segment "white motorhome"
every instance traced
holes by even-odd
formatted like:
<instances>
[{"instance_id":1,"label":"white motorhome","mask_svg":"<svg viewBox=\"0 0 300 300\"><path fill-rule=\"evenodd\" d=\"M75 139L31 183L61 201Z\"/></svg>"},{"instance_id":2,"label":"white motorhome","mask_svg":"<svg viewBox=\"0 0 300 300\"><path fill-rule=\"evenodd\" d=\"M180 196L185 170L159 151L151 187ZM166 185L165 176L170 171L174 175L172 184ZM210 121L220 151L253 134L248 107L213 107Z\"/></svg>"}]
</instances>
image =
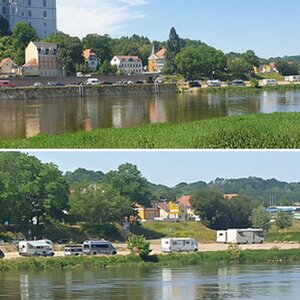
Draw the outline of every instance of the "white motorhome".
<instances>
[{"instance_id":1,"label":"white motorhome","mask_svg":"<svg viewBox=\"0 0 300 300\"><path fill-rule=\"evenodd\" d=\"M263 81L263 85L266 86L274 86L278 85L278 81L274 79L264 79Z\"/></svg>"},{"instance_id":2,"label":"white motorhome","mask_svg":"<svg viewBox=\"0 0 300 300\"><path fill-rule=\"evenodd\" d=\"M264 233L263 229L255 229L250 228L246 229L235 229L221 230L217 231L217 242L222 243L226 243L245 244L252 244L263 243L264 241Z\"/></svg>"},{"instance_id":3,"label":"white motorhome","mask_svg":"<svg viewBox=\"0 0 300 300\"><path fill-rule=\"evenodd\" d=\"M300 75L292 75L288 76L285 76L285 81L288 82L300 82Z\"/></svg>"},{"instance_id":4,"label":"white motorhome","mask_svg":"<svg viewBox=\"0 0 300 300\"><path fill-rule=\"evenodd\" d=\"M208 80L207 82L207 86L210 87L220 87L221 85L221 81L219 80Z\"/></svg>"},{"instance_id":5,"label":"white motorhome","mask_svg":"<svg viewBox=\"0 0 300 300\"><path fill-rule=\"evenodd\" d=\"M198 251L198 245L196 240L192 238L164 238L162 239L161 240L161 248L162 252L166 253L177 252L193 252Z\"/></svg>"},{"instance_id":6,"label":"white motorhome","mask_svg":"<svg viewBox=\"0 0 300 300\"><path fill-rule=\"evenodd\" d=\"M100 81L96 78L88 78L85 84L88 85L96 85L100 84Z\"/></svg>"},{"instance_id":7,"label":"white motorhome","mask_svg":"<svg viewBox=\"0 0 300 300\"><path fill-rule=\"evenodd\" d=\"M103 239L101 240L94 240L84 241L83 246L83 253L87 255L96 255L101 254L112 255L116 255L117 253L117 251L115 247L109 242Z\"/></svg>"},{"instance_id":8,"label":"white motorhome","mask_svg":"<svg viewBox=\"0 0 300 300\"><path fill-rule=\"evenodd\" d=\"M43 256L47 257L48 256L54 256L55 253L54 253L53 249L52 244L49 243L49 240L37 240L35 241L20 241L19 244L19 254L22 256Z\"/></svg>"}]
</instances>

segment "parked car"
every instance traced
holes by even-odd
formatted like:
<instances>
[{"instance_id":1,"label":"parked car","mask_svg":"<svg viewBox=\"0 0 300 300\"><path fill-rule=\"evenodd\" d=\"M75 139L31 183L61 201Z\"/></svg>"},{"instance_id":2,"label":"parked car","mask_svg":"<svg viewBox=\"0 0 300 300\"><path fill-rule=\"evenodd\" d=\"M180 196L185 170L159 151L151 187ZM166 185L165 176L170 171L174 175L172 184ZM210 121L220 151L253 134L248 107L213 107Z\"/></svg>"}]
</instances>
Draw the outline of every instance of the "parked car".
<instances>
[{"instance_id":1,"label":"parked car","mask_svg":"<svg viewBox=\"0 0 300 300\"><path fill-rule=\"evenodd\" d=\"M50 82L52 81L48 82L48 84L46 85L51 86L65 86L65 84L60 82Z\"/></svg>"},{"instance_id":2,"label":"parked car","mask_svg":"<svg viewBox=\"0 0 300 300\"><path fill-rule=\"evenodd\" d=\"M189 87L192 88L197 87L201 87L202 86L199 80L195 80L193 81L189 81Z\"/></svg>"},{"instance_id":3,"label":"parked car","mask_svg":"<svg viewBox=\"0 0 300 300\"><path fill-rule=\"evenodd\" d=\"M207 86L212 87L220 87L221 85L221 81L219 80L208 80L207 82Z\"/></svg>"},{"instance_id":4,"label":"parked car","mask_svg":"<svg viewBox=\"0 0 300 300\"><path fill-rule=\"evenodd\" d=\"M0 80L0 87L15 87L15 84L9 80Z\"/></svg>"},{"instance_id":5,"label":"parked car","mask_svg":"<svg viewBox=\"0 0 300 300\"><path fill-rule=\"evenodd\" d=\"M5 256L4 252L0 249L0 259L3 259Z\"/></svg>"},{"instance_id":6,"label":"parked car","mask_svg":"<svg viewBox=\"0 0 300 300\"><path fill-rule=\"evenodd\" d=\"M40 82L36 82L32 85L35 87L39 87L44 85Z\"/></svg>"},{"instance_id":7,"label":"parked car","mask_svg":"<svg viewBox=\"0 0 300 300\"><path fill-rule=\"evenodd\" d=\"M87 85L96 85L100 84L100 81L96 78L90 78L84 83Z\"/></svg>"},{"instance_id":8,"label":"parked car","mask_svg":"<svg viewBox=\"0 0 300 300\"><path fill-rule=\"evenodd\" d=\"M233 80L231 85L234 86L245 86L245 82L242 80Z\"/></svg>"},{"instance_id":9,"label":"parked car","mask_svg":"<svg viewBox=\"0 0 300 300\"><path fill-rule=\"evenodd\" d=\"M83 250L81 245L77 245L79 246L69 246L65 247L64 251L64 255L67 256L75 256L84 255Z\"/></svg>"}]
</instances>

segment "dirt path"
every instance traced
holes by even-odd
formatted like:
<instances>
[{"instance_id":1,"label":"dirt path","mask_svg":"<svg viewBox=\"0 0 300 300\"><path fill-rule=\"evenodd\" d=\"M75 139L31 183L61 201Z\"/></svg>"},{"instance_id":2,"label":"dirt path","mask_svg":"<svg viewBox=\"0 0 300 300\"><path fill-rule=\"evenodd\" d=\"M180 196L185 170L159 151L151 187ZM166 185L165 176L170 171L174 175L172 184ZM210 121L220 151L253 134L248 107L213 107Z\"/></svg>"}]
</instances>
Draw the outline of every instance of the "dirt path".
<instances>
[{"instance_id":1,"label":"dirt path","mask_svg":"<svg viewBox=\"0 0 300 300\"><path fill-rule=\"evenodd\" d=\"M300 249L300 243L295 244L289 243L265 243L263 244L241 245L239 246L243 249L258 250L267 250L276 247L279 249ZM212 244L203 244L199 243L199 252L220 251L224 251L228 249L228 245L224 244L210 243ZM151 242L152 254L161 254L160 240L155 240ZM115 244L118 251L118 255L126 255L130 253L127 249L126 244ZM6 252L4 248L5 259L12 259L21 258L17 252ZM60 257L64 256L64 251L55 251L55 256Z\"/></svg>"}]
</instances>

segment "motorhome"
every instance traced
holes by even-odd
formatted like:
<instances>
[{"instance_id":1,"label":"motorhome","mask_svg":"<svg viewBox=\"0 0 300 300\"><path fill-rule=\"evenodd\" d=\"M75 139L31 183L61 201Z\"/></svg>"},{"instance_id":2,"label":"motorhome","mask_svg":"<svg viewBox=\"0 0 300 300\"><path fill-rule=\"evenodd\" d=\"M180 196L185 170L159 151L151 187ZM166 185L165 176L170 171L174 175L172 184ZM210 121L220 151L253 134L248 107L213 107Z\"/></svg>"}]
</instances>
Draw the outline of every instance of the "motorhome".
<instances>
[{"instance_id":1,"label":"motorhome","mask_svg":"<svg viewBox=\"0 0 300 300\"><path fill-rule=\"evenodd\" d=\"M165 238L161 239L161 249L163 253L182 252L194 252L198 251L198 244L196 240L192 238Z\"/></svg>"},{"instance_id":2,"label":"motorhome","mask_svg":"<svg viewBox=\"0 0 300 300\"><path fill-rule=\"evenodd\" d=\"M288 82L300 82L300 75L292 75L288 76L285 76L285 81Z\"/></svg>"},{"instance_id":3,"label":"motorhome","mask_svg":"<svg viewBox=\"0 0 300 300\"><path fill-rule=\"evenodd\" d=\"M96 255L101 254L112 255L116 255L117 253L117 251L115 247L109 242L103 239L101 240L94 240L84 241L83 246L83 253L87 255Z\"/></svg>"},{"instance_id":4,"label":"motorhome","mask_svg":"<svg viewBox=\"0 0 300 300\"><path fill-rule=\"evenodd\" d=\"M250 228L246 229L235 229L221 230L217 231L217 242L220 243L227 243L246 244L252 244L263 243L264 241L264 233L263 229L255 229Z\"/></svg>"},{"instance_id":5,"label":"motorhome","mask_svg":"<svg viewBox=\"0 0 300 300\"><path fill-rule=\"evenodd\" d=\"M266 86L274 86L278 85L278 81L274 79L264 79L263 81L263 85Z\"/></svg>"},{"instance_id":6,"label":"motorhome","mask_svg":"<svg viewBox=\"0 0 300 300\"><path fill-rule=\"evenodd\" d=\"M73 246L66 246L64 250L64 255L67 256L77 256L85 254L83 253L83 249L81 245L75 245Z\"/></svg>"},{"instance_id":7,"label":"motorhome","mask_svg":"<svg viewBox=\"0 0 300 300\"><path fill-rule=\"evenodd\" d=\"M221 81L219 80L208 80L207 82L207 86L210 87L220 87L221 85Z\"/></svg>"},{"instance_id":8,"label":"motorhome","mask_svg":"<svg viewBox=\"0 0 300 300\"><path fill-rule=\"evenodd\" d=\"M54 253L52 244L50 244L49 240L37 240L33 241L20 241L19 244L19 254L22 256L43 256L47 257L48 256L54 256L55 253Z\"/></svg>"},{"instance_id":9,"label":"motorhome","mask_svg":"<svg viewBox=\"0 0 300 300\"><path fill-rule=\"evenodd\" d=\"M88 78L86 82L86 85L96 85L100 84L100 81L96 78Z\"/></svg>"}]
</instances>

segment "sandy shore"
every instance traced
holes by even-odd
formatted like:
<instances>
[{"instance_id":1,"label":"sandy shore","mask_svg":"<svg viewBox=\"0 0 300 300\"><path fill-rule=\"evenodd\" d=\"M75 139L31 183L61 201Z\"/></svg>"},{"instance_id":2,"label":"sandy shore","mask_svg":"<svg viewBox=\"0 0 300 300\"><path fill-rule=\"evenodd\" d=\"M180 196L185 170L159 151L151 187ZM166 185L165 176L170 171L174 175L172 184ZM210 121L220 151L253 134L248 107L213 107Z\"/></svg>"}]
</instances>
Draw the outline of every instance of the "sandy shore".
<instances>
[{"instance_id":1,"label":"sandy shore","mask_svg":"<svg viewBox=\"0 0 300 300\"><path fill-rule=\"evenodd\" d=\"M271 249L275 247L279 249L300 249L300 243L265 243L263 244L240 245L241 249L260 250L266 250ZM199 252L219 251L223 251L227 250L228 246L227 244L221 244L215 243L205 244L199 243ZM155 240L151 242L152 254L161 254L160 240ZM126 255L130 253L127 249L126 244L114 244L118 251L118 255ZM21 258L17 251L13 251L9 252L2 249L5 254L5 259L12 259ZM64 256L64 251L55 251L55 256L58 257Z\"/></svg>"}]
</instances>

